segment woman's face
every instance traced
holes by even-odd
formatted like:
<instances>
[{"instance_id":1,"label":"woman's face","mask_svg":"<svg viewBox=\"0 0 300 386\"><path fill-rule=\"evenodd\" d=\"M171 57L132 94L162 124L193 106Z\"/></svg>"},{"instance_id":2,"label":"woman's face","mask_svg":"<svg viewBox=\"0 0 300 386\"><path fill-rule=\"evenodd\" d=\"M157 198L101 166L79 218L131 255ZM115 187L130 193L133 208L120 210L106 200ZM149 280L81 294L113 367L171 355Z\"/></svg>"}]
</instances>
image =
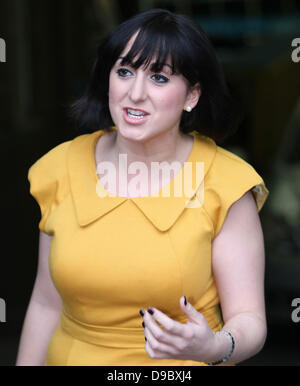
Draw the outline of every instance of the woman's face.
<instances>
[{"instance_id":1,"label":"woman's face","mask_svg":"<svg viewBox=\"0 0 300 386\"><path fill-rule=\"evenodd\" d=\"M168 131L178 131L182 113L185 107L190 104L193 107L197 104L199 96L199 92L195 91L189 93L187 80L181 75L172 75L171 62L167 62L160 73L151 72L150 65L146 70L143 66L136 70L130 66L121 66L121 57L124 57L129 51L135 39L135 34L130 40L119 58L110 72L109 87L109 107L114 124L118 127L120 134L129 139L138 140L142 141L153 138Z\"/></svg>"}]
</instances>

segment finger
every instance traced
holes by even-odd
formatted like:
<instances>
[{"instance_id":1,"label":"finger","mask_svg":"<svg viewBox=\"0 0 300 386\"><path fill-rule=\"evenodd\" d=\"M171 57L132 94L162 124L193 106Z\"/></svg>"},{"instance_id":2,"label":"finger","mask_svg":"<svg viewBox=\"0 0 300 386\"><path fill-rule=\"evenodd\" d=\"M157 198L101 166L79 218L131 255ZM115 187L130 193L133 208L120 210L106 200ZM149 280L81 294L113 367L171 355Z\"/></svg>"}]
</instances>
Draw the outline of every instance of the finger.
<instances>
[{"instance_id":1,"label":"finger","mask_svg":"<svg viewBox=\"0 0 300 386\"><path fill-rule=\"evenodd\" d=\"M151 346L147 343L146 342L145 349L147 353L151 359L166 359L166 354L162 354L156 353L152 350ZM168 356L167 359L169 358Z\"/></svg>"},{"instance_id":2,"label":"finger","mask_svg":"<svg viewBox=\"0 0 300 386\"><path fill-rule=\"evenodd\" d=\"M189 303L185 296L182 296L180 299L180 306L183 312L187 315L190 320L199 325L200 324L206 323L206 320L204 316L194 308L190 302Z\"/></svg>"},{"instance_id":3,"label":"finger","mask_svg":"<svg viewBox=\"0 0 300 386\"><path fill-rule=\"evenodd\" d=\"M167 331L163 329L158 325L153 317L147 311L144 316L145 330L149 330L151 334L157 341L162 342L168 344L172 344L172 343L174 339L174 335L171 334Z\"/></svg>"},{"instance_id":4,"label":"finger","mask_svg":"<svg viewBox=\"0 0 300 386\"><path fill-rule=\"evenodd\" d=\"M152 334L150 330L146 327L145 330L146 342L146 346L151 350L149 350L155 357L164 358L168 358L172 357L174 358L177 353L177 351L172 347L167 344L165 344L156 340L156 339Z\"/></svg>"},{"instance_id":5,"label":"finger","mask_svg":"<svg viewBox=\"0 0 300 386\"><path fill-rule=\"evenodd\" d=\"M176 350L171 352L173 353L178 351L178 350L182 345L182 340L186 338L186 334L185 330L183 336L180 336L172 334L158 326L156 322L153 318L149 313L145 313L149 315L144 315L145 330L145 334L147 330L148 331L149 331L156 341L166 344L174 350ZM185 324L184 327L186 328Z\"/></svg>"},{"instance_id":6,"label":"finger","mask_svg":"<svg viewBox=\"0 0 300 386\"><path fill-rule=\"evenodd\" d=\"M168 334L180 336L180 337L183 335L184 325L170 318L159 310L158 309L152 307L152 308L148 309L146 313L145 312L144 320L146 317L149 322L156 320L163 328ZM152 314L149 313L149 310L152 310ZM150 325L153 326L153 324Z\"/></svg>"}]
</instances>

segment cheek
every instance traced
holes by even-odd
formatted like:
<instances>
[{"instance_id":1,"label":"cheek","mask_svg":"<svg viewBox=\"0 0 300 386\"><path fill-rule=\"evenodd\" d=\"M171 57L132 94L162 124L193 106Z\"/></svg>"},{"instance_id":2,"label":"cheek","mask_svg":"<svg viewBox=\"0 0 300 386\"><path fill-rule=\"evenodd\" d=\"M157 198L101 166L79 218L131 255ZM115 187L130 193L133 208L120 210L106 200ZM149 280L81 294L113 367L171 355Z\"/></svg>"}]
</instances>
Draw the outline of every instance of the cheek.
<instances>
[{"instance_id":1,"label":"cheek","mask_svg":"<svg viewBox=\"0 0 300 386\"><path fill-rule=\"evenodd\" d=\"M118 110L117 108L119 104L120 98L120 87L118 87L118 82L114 78L112 75L109 80L109 89L108 93L109 107L110 114L113 121L116 126L118 123Z\"/></svg>"},{"instance_id":2,"label":"cheek","mask_svg":"<svg viewBox=\"0 0 300 386\"><path fill-rule=\"evenodd\" d=\"M109 83L109 101L112 102L117 99L117 98L118 92L117 94L118 89L117 85L114 79L111 76Z\"/></svg>"},{"instance_id":3,"label":"cheek","mask_svg":"<svg viewBox=\"0 0 300 386\"><path fill-rule=\"evenodd\" d=\"M185 102L185 95L184 91L174 87L175 88L171 88L164 93L164 95L163 95L158 98L159 102L159 105L161 109L166 109L174 111L181 110L182 110L183 107Z\"/></svg>"},{"instance_id":4,"label":"cheek","mask_svg":"<svg viewBox=\"0 0 300 386\"><path fill-rule=\"evenodd\" d=\"M120 81L118 78L117 79L113 73L110 77L109 82L109 100L110 104L116 103L117 102L123 97L125 90L125 82Z\"/></svg>"}]
</instances>

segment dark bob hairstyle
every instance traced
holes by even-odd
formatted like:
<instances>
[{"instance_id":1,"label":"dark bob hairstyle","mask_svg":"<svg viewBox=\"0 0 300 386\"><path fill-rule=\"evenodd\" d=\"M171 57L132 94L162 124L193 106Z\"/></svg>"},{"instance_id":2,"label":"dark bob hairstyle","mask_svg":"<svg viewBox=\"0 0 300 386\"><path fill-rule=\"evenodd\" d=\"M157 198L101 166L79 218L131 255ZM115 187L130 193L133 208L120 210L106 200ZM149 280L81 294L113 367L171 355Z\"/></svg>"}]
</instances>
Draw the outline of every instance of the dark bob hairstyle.
<instances>
[{"instance_id":1,"label":"dark bob hairstyle","mask_svg":"<svg viewBox=\"0 0 300 386\"><path fill-rule=\"evenodd\" d=\"M235 132L240 121L240 110L231 95L225 80L224 74L209 39L198 25L185 15L176 14L164 9L153 9L138 14L121 24L107 37L99 44L96 60L94 64L90 81L84 95L72 103L69 110L70 115L78 124L82 131L91 132L101 129L110 131L114 124L110 114L108 97L110 72L130 39L138 30L139 32L129 52L122 61L122 65L129 64L136 69L142 66L146 67L151 63L153 58L158 58L152 71L159 72L168 57L170 57L174 73L181 73L188 81L190 86L200 83L202 93L197 105L191 113L183 112L180 124L180 129L184 134L195 130L212 138L216 141L221 142L227 137ZM138 59L133 62L134 58Z\"/></svg>"}]
</instances>

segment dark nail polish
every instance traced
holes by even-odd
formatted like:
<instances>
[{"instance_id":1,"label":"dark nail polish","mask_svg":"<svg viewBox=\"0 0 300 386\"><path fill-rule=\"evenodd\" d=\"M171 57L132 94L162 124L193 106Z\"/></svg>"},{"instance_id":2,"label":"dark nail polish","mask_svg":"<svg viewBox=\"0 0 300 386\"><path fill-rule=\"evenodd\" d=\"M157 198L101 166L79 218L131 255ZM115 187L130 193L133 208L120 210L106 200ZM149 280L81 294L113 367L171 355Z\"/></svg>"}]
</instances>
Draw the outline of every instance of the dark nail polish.
<instances>
[{"instance_id":1,"label":"dark nail polish","mask_svg":"<svg viewBox=\"0 0 300 386\"><path fill-rule=\"evenodd\" d=\"M145 336L145 341L147 341L147 338Z\"/></svg>"},{"instance_id":2,"label":"dark nail polish","mask_svg":"<svg viewBox=\"0 0 300 386\"><path fill-rule=\"evenodd\" d=\"M148 308L147 312L148 311L152 316L154 314L154 310L152 308Z\"/></svg>"},{"instance_id":3,"label":"dark nail polish","mask_svg":"<svg viewBox=\"0 0 300 386\"><path fill-rule=\"evenodd\" d=\"M187 305L187 301L185 295L184 297L184 301L185 307Z\"/></svg>"},{"instance_id":4,"label":"dark nail polish","mask_svg":"<svg viewBox=\"0 0 300 386\"><path fill-rule=\"evenodd\" d=\"M142 317L143 317L145 312L141 309L140 311L139 311Z\"/></svg>"},{"instance_id":5,"label":"dark nail polish","mask_svg":"<svg viewBox=\"0 0 300 386\"><path fill-rule=\"evenodd\" d=\"M143 321L142 324L143 328L145 328L145 323Z\"/></svg>"}]
</instances>

